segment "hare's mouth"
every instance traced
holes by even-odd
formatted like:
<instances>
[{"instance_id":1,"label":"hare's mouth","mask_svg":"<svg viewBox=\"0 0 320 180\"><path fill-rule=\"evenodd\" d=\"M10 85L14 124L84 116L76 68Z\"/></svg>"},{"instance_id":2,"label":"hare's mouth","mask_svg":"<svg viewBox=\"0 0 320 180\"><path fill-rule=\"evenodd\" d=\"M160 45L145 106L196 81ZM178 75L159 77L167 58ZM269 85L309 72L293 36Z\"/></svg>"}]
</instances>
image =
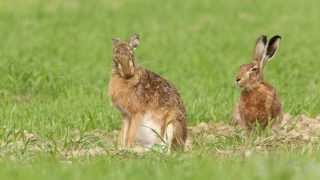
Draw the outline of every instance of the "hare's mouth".
<instances>
[{"instance_id":1,"label":"hare's mouth","mask_svg":"<svg viewBox=\"0 0 320 180\"><path fill-rule=\"evenodd\" d=\"M247 87L246 81L245 83L243 80L239 80L241 81L236 81L235 83L237 88L243 89Z\"/></svg>"},{"instance_id":2,"label":"hare's mouth","mask_svg":"<svg viewBox=\"0 0 320 180\"><path fill-rule=\"evenodd\" d=\"M243 81L239 78L238 77L235 81L235 83L236 87L241 88L243 85Z\"/></svg>"},{"instance_id":3,"label":"hare's mouth","mask_svg":"<svg viewBox=\"0 0 320 180\"><path fill-rule=\"evenodd\" d=\"M124 73L123 78L128 79L132 78L134 75L135 74L125 74Z\"/></svg>"}]
</instances>

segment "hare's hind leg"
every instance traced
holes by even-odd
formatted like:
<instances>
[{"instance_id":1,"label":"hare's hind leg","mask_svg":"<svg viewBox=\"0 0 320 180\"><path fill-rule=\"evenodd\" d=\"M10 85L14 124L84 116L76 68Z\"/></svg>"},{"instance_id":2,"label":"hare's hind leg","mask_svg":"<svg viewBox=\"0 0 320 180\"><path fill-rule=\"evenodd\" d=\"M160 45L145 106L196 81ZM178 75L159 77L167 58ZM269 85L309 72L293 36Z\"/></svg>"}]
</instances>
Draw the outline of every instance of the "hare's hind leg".
<instances>
[{"instance_id":1,"label":"hare's hind leg","mask_svg":"<svg viewBox=\"0 0 320 180\"><path fill-rule=\"evenodd\" d=\"M168 149L167 153L170 154L171 152L172 146L174 135L174 130L173 123L169 123L166 127L164 135L164 139L166 144L167 144Z\"/></svg>"},{"instance_id":2,"label":"hare's hind leg","mask_svg":"<svg viewBox=\"0 0 320 180\"><path fill-rule=\"evenodd\" d=\"M168 146L168 149L169 153L173 150L184 150L185 139L184 130L182 124L178 121L174 120L176 121L172 121L167 125L165 133L165 139Z\"/></svg>"}]
</instances>

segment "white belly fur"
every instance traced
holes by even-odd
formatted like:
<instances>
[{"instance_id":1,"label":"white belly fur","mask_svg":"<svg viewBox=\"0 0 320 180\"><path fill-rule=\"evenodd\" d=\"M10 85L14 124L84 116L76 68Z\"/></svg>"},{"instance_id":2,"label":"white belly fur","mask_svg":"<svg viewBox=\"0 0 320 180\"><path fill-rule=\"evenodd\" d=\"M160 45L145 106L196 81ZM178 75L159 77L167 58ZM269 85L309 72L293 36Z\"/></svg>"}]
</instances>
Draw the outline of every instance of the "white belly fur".
<instances>
[{"instance_id":1,"label":"white belly fur","mask_svg":"<svg viewBox=\"0 0 320 180\"><path fill-rule=\"evenodd\" d=\"M159 134L160 136L160 129L161 129L159 125L155 123L155 118L154 120L151 113L146 113L143 117L141 121L140 127L138 128L137 133L136 139L136 143L145 147L146 148L150 148L155 144L160 143Z\"/></svg>"}]
</instances>

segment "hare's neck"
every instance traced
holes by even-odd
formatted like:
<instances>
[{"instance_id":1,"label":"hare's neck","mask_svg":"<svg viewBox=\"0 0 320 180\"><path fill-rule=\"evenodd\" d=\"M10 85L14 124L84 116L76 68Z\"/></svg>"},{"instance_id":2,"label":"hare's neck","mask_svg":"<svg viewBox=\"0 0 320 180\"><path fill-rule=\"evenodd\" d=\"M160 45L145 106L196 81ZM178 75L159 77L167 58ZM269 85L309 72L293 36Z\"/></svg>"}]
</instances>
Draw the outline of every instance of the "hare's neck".
<instances>
[{"instance_id":1,"label":"hare's neck","mask_svg":"<svg viewBox=\"0 0 320 180\"><path fill-rule=\"evenodd\" d=\"M133 76L129 78L125 78L121 76L121 75L116 68L112 68L112 72L111 75L113 79L116 79L124 83L130 84L131 86L135 86L135 85L140 82L139 81L141 77L143 72L142 73L142 69L138 68L136 69L134 74Z\"/></svg>"},{"instance_id":2,"label":"hare's neck","mask_svg":"<svg viewBox=\"0 0 320 180\"><path fill-rule=\"evenodd\" d=\"M258 82L254 84L246 87L241 91L244 93L249 93L256 90L256 88L257 90L261 82Z\"/></svg>"}]
</instances>

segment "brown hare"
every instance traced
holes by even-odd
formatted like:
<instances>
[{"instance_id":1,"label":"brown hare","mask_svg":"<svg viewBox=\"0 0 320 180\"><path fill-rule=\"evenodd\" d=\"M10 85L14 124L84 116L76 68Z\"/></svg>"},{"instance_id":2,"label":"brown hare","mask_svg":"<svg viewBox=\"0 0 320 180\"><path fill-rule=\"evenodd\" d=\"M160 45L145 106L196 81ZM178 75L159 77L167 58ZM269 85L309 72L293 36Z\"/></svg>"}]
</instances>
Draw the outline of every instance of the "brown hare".
<instances>
[{"instance_id":1,"label":"brown hare","mask_svg":"<svg viewBox=\"0 0 320 180\"><path fill-rule=\"evenodd\" d=\"M130 148L137 144L147 149L154 145L163 143L167 144L168 150L177 149L183 149L187 136L186 111L179 94L175 87L166 80L155 73L141 67L136 64L136 59L134 54L134 50L139 44L139 36L135 34L125 42L118 39L113 39L113 63L111 79L109 83L109 91L108 93L112 100L113 105L120 111L123 119L120 137L120 143L122 148Z\"/></svg>"},{"instance_id":2,"label":"brown hare","mask_svg":"<svg viewBox=\"0 0 320 180\"><path fill-rule=\"evenodd\" d=\"M263 70L266 63L272 58L279 47L281 37L277 35L272 37L268 42L267 37L263 35L258 38L256 42L255 48L253 52L252 62L248 64L244 64L240 66L240 69L236 77L236 84L241 88L241 92L240 99L235 108L233 118L234 122L241 127L248 129L252 129L256 124L263 128L269 125L273 125L277 124L281 121L282 117L282 106L276 91L271 85L264 81L263 76Z\"/></svg>"}]
</instances>

